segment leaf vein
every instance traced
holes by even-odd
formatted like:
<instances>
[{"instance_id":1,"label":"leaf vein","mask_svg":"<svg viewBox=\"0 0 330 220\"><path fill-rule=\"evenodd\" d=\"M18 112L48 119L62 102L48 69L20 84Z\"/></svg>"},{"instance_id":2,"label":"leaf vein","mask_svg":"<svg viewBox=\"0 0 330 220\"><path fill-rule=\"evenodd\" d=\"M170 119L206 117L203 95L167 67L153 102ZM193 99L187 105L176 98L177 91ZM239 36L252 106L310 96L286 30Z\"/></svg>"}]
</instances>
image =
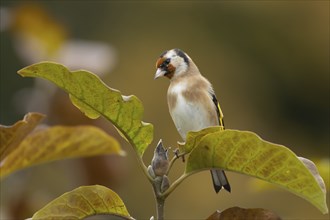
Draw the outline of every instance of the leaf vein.
<instances>
[{"instance_id":1,"label":"leaf vein","mask_svg":"<svg viewBox=\"0 0 330 220\"><path fill-rule=\"evenodd\" d=\"M235 154L238 149L238 147L233 147L234 149L229 153L226 161L225 162L224 166L227 167L228 167L228 163L232 160L233 155Z\"/></svg>"},{"instance_id":2,"label":"leaf vein","mask_svg":"<svg viewBox=\"0 0 330 220\"><path fill-rule=\"evenodd\" d=\"M65 204L65 205L72 209L77 210L82 213L86 216L90 215L89 214L77 207L75 207L69 204L67 200Z\"/></svg>"},{"instance_id":3,"label":"leaf vein","mask_svg":"<svg viewBox=\"0 0 330 220\"><path fill-rule=\"evenodd\" d=\"M272 155L271 154L271 158L270 156L265 162L264 160L264 163L257 168L255 172L256 174L262 169L269 164L267 162L271 160L279 154L283 152L279 151L278 151L276 152Z\"/></svg>"},{"instance_id":4,"label":"leaf vein","mask_svg":"<svg viewBox=\"0 0 330 220\"><path fill-rule=\"evenodd\" d=\"M117 112L118 112L116 116L113 121L118 125L119 116L120 116L123 104L123 102L118 102L119 104L119 108Z\"/></svg>"},{"instance_id":5,"label":"leaf vein","mask_svg":"<svg viewBox=\"0 0 330 220\"><path fill-rule=\"evenodd\" d=\"M247 166L252 163L254 163L254 159L258 157L260 152L260 148L258 148L257 152L256 150L253 156L249 157L249 160L245 163L244 164L240 170L241 171L243 171L246 167Z\"/></svg>"},{"instance_id":6,"label":"leaf vein","mask_svg":"<svg viewBox=\"0 0 330 220\"><path fill-rule=\"evenodd\" d=\"M85 194L80 194L80 195L84 201L85 200L87 202L94 212L94 214L97 214L97 212L92 204L93 203L89 203L91 202L83 195Z\"/></svg>"},{"instance_id":7,"label":"leaf vein","mask_svg":"<svg viewBox=\"0 0 330 220\"><path fill-rule=\"evenodd\" d=\"M97 190L96 194L100 199L104 205L108 212L109 214L110 212L109 208L106 203L102 197L102 195L101 197L99 193Z\"/></svg>"},{"instance_id":8,"label":"leaf vein","mask_svg":"<svg viewBox=\"0 0 330 220\"><path fill-rule=\"evenodd\" d=\"M133 126L133 122L134 120L133 116L135 111L135 106L133 106L133 110L131 112L131 116L130 125L128 129L127 128L127 132L128 134L131 130Z\"/></svg>"}]
</instances>

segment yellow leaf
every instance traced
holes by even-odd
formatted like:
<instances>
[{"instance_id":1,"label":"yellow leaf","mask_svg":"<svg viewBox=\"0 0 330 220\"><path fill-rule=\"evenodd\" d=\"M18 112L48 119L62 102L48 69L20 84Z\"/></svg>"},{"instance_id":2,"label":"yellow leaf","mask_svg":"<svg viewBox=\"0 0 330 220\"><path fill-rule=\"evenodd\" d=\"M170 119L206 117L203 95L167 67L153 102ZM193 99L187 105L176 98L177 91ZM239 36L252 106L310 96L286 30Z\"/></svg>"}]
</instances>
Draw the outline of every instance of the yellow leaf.
<instances>
[{"instance_id":1,"label":"yellow leaf","mask_svg":"<svg viewBox=\"0 0 330 220\"><path fill-rule=\"evenodd\" d=\"M0 149L0 161L4 159L8 154L12 152L25 137L38 125L45 116L39 113L29 113L25 115L24 119L17 122L14 125L10 126L6 126L0 125L0 138L1 142Z\"/></svg>"},{"instance_id":2,"label":"yellow leaf","mask_svg":"<svg viewBox=\"0 0 330 220\"><path fill-rule=\"evenodd\" d=\"M63 126L56 126L36 131L27 136L8 156L1 161L0 168L0 177L2 178L17 170L21 169L42 163L48 162L61 159L84 157L106 154L116 154L123 155L124 153L121 149L119 143L113 138L97 127L87 126L77 126L73 127Z\"/></svg>"},{"instance_id":3,"label":"yellow leaf","mask_svg":"<svg viewBox=\"0 0 330 220\"><path fill-rule=\"evenodd\" d=\"M101 81L99 77L92 73L87 71L69 71L65 66L51 62L42 62L27 67L17 72L24 77L38 77L46 79L54 83L68 93L75 106L76 106L89 117L96 118L101 115L113 123L120 132L124 135L140 156L142 156L145 150L152 141L153 137L153 126L152 124L141 122L144 110L141 101L135 96L122 96L119 91L110 88Z\"/></svg>"},{"instance_id":4,"label":"yellow leaf","mask_svg":"<svg viewBox=\"0 0 330 220\"><path fill-rule=\"evenodd\" d=\"M188 157L185 172L189 174L207 169L216 168L233 171L251 176L256 177L271 183L276 184L303 198L310 202L320 210L324 214L328 212L326 201L326 196L324 183L315 166L311 161L307 160L303 161L299 158L290 150L284 146L271 143L263 140L258 136L251 132L232 130L225 130L204 135L193 149ZM201 132L208 133L204 131L213 128L208 128Z\"/></svg>"},{"instance_id":5,"label":"yellow leaf","mask_svg":"<svg viewBox=\"0 0 330 220\"><path fill-rule=\"evenodd\" d=\"M218 132L222 130L219 126L213 126L215 127L210 127L207 129L203 129L199 131L192 131L188 132L186 140L186 143L182 145L183 144L179 144L180 151L183 153L190 153L194 148L194 147L198 146L199 143L203 137L207 134L213 133L214 132Z\"/></svg>"},{"instance_id":6,"label":"yellow leaf","mask_svg":"<svg viewBox=\"0 0 330 220\"><path fill-rule=\"evenodd\" d=\"M64 194L52 201L33 215L32 219L39 219L37 220L45 219L49 220L54 219L83 219L89 216L96 215L106 214L119 216L125 219L133 219L129 214L122 200L116 193L109 189L103 186L97 185L92 186L82 186Z\"/></svg>"}]
</instances>

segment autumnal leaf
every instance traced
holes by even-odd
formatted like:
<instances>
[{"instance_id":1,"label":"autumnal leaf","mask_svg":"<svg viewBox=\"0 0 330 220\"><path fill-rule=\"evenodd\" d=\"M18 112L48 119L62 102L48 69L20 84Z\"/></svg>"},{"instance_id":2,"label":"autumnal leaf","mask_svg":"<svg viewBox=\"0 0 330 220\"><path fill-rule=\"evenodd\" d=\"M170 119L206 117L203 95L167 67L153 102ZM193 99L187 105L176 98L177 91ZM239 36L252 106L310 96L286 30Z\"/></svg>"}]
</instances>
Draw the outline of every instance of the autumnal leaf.
<instances>
[{"instance_id":1,"label":"autumnal leaf","mask_svg":"<svg viewBox=\"0 0 330 220\"><path fill-rule=\"evenodd\" d=\"M47 128L36 131L27 136L0 164L0 177L2 178L17 170L42 163L62 159L82 157L92 156L104 154L116 154L123 155L124 153L121 149L118 142L99 128L90 126L77 126L73 127L61 126L55 126L53 127Z\"/></svg>"},{"instance_id":2,"label":"autumnal leaf","mask_svg":"<svg viewBox=\"0 0 330 220\"><path fill-rule=\"evenodd\" d=\"M329 176L330 170L330 158L313 158L313 162L315 162L316 167L319 172L325 183L326 189L329 190L330 190L330 174Z\"/></svg>"},{"instance_id":3,"label":"autumnal leaf","mask_svg":"<svg viewBox=\"0 0 330 220\"><path fill-rule=\"evenodd\" d=\"M207 128L209 129L205 129L198 131L192 131L188 132L186 139L186 142L182 144L181 143L177 143L179 144L179 148L182 154L183 153L190 153L194 148L194 147L198 146L199 143L203 137L207 134L214 133L212 132L217 132L222 130L219 126L216 126L212 127Z\"/></svg>"},{"instance_id":4,"label":"autumnal leaf","mask_svg":"<svg viewBox=\"0 0 330 220\"><path fill-rule=\"evenodd\" d=\"M214 212L212 215L207 218L207 220L238 220L242 219L255 220L278 220L282 219L273 212L265 209L259 208L248 209L237 207L233 207L225 210L221 212L219 211Z\"/></svg>"},{"instance_id":5,"label":"autumnal leaf","mask_svg":"<svg viewBox=\"0 0 330 220\"><path fill-rule=\"evenodd\" d=\"M75 189L62 195L49 203L33 215L32 219L36 219L40 220L45 219L49 220L54 219L83 219L89 216L105 214L119 216L125 219L133 219L128 212L123 202L119 196L113 191L103 186L97 185L91 186L83 186Z\"/></svg>"},{"instance_id":6,"label":"autumnal leaf","mask_svg":"<svg viewBox=\"0 0 330 220\"><path fill-rule=\"evenodd\" d=\"M24 119L17 122L14 125L10 126L6 126L0 125L0 138L1 142L0 151L0 161L1 161L16 148L21 141L36 127L45 116L39 113L29 113L25 115Z\"/></svg>"},{"instance_id":7,"label":"autumnal leaf","mask_svg":"<svg viewBox=\"0 0 330 220\"><path fill-rule=\"evenodd\" d=\"M325 195L326 193L326 188L325 183L318 170L315 164L310 160L302 157L298 157L298 158L305 166L311 173L314 177L320 187L324 193Z\"/></svg>"},{"instance_id":8,"label":"autumnal leaf","mask_svg":"<svg viewBox=\"0 0 330 220\"><path fill-rule=\"evenodd\" d=\"M217 168L236 172L259 178L268 182L276 184L305 199L310 202L320 210L324 214L328 212L325 190L318 179L317 175L311 172L310 167L306 167L304 163L290 150L286 147L265 141L255 134L251 132L231 130L225 130L204 135L191 152L187 160L185 173L190 174L203 170L213 168Z\"/></svg>"},{"instance_id":9,"label":"autumnal leaf","mask_svg":"<svg viewBox=\"0 0 330 220\"><path fill-rule=\"evenodd\" d=\"M65 66L51 62L41 62L27 67L17 72L24 77L38 77L46 79L54 83L68 93L74 105L76 106L89 117L94 119L102 115L107 119L113 123L120 132L132 145L140 156L142 156L145 150L152 141L153 137L153 128L152 124L142 122L141 120L144 112L143 106L140 100L135 96L122 96L119 91L110 88L103 83L98 76L90 72L83 70L70 72Z\"/></svg>"},{"instance_id":10,"label":"autumnal leaf","mask_svg":"<svg viewBox=\"0 0 330 220\"><path fill-rule=\"evenodd\" d=\"M313 158L313 162L309 160L305 159L307 158L298 157L312 173L316 179L319 183L319 184L324 190L325 191L330 189L329 180L329 172L330 174L329 167L329 158ZM255 192L259 192L267 190L276 190L277 188L273 187L275 186L264 181L260 181L260 180L255 178L249 180L249 187Z\"/></svg>"}]
</instances>

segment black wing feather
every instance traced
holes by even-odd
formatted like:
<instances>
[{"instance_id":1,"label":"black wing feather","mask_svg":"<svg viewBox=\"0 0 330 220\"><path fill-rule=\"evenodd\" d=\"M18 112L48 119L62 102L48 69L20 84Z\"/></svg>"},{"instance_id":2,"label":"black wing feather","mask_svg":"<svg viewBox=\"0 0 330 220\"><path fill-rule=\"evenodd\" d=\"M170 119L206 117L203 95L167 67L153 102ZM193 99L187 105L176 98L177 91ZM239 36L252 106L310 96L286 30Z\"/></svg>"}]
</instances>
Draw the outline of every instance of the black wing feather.
<instances>
[{"instance_id":1,"label":"black wing feather","mask_svg":"<svg viewBox=\"0 0 330 220\"><path fill-rule=\"evenodd\" d=\"M223 116L221 114L220 104L219 103L215 95L216 94L211 94L212 96L212 100L215 106L217 112L218 122L219 120L219 125L224 127L224 123Z\"/></svg>"}]
</instances>

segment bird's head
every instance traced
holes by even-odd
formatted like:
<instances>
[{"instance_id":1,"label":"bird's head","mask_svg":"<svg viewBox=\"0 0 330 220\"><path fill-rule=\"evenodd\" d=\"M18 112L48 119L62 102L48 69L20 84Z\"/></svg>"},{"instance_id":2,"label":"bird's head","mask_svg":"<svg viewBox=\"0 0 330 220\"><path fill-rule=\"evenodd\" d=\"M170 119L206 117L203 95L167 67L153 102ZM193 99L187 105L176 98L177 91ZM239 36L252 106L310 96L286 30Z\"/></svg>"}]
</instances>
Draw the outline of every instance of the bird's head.
<instances>
[{"instance_id":1,"label":"bird's head","mask_svg":"<svg viewBox=\"0 0 330 220\"><path fill-rule=\"evenodd\" d=\"M157 70L155 75L155 79L164 76L168 77L170 79L175 78L185 73L188 69L191 60L190 58L186 53L179 49L172 49L162 53L159 59L157 60L156 65Z\"/></svg>"}]
</instances>

